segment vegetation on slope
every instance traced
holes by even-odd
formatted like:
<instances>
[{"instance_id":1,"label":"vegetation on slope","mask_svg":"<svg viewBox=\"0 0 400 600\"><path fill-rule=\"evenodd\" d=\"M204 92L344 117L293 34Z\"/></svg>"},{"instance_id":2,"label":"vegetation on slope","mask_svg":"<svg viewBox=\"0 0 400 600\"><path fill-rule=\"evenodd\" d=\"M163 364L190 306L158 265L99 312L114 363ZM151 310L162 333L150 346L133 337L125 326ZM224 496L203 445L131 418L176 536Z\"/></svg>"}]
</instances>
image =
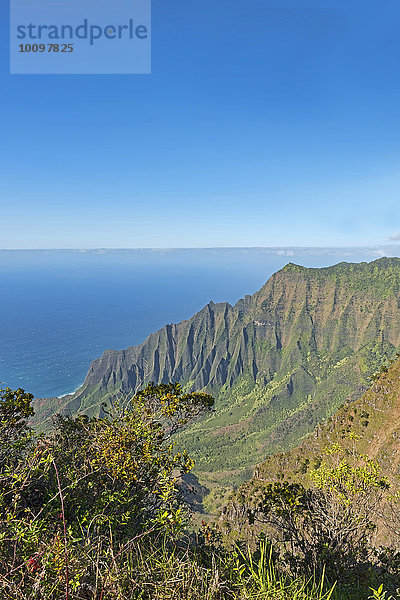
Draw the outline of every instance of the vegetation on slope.
<instances>
[{"instance_id":1,"label":"vegetation on slope","mask_svg":"<svg viewBox=\"0 0 400 600\"><path fill-rule=\"evenodd\" d=\"M320 493L311 495L299 486L282 485L263 494L260 506L249 513L251 524L262 515L269 523L275 520L285 531L285 540L271 542L273 537L259 536L250 547L231 539L224 543L220 529L204 522L198 533L187 531L190 515L177 480L178 473L187 472L192 464L189 456L175 451L171 435L212 405L212 398L204 394L186 394L175 383L158 386L150 385L106 418L56 417L52 434L35 437L25 421L31 414L31 396L23 391L0 390L0 438L11 452L2 452L0 467L0 596L15 600L176 600L330 600L388 598L381 581L392 591L393 552L386 548L386 564L382 559L371 561L366 544L371 525L371 512L355 500L370 494L374 501L387 490L386 481L371 461L362 470L320 471L315 481ZM345 534L333 548L326 544L326 533L337 490L343 497L335 510ZM288 545L287 526L289 522L296 542ZM352 578L352 588L347 587L348 575ZM282 542L287 548L286 554L281 551ZM328 485L329 497L322 494Z\"/></svg>"},{"instance_id":2,"label":"vegetation on slope","mask_svg":"<svg viewBox=\"0 0 400 600\"><path fill-rule=\"evenodd\" d=\"M321 582L276 572L268 544L261 543L257 557L238 548L231 552L219 545L207 524L197 536L189 536L185 530L189 515L177 485L176 473L190 470L191 462L188 455L174 452L171 436L189 421L210 408L214 399L204 394L184 394L178 385L149 386L105 419L56 417L53 432L47 436L35 437L25 420L32 415L31 396L22 390L0 390L0 438L3 450L0 463L0 597L16 600L168 600L287 598L323 600L331 595Z\"/></svg>"},{"instance_id":3,"label":"vegetation on slope","mask_svg":"<svg viewBox=\"0 0 400 600\"><path fill-rule=\"evenodd\" d=\"M310 269L290 264L273 276L259 292L240 301L234 306L210 303L192 318L177 325L168 325L148 338L143 344L120 352L108 351L91 365L84 386L74 396L37 402L35 407L40 423L56 412L101 416L101 401L132 393L149 382L179 381L186 390L205 389L216 398L215 411L183 432L179 443L197 457L196 472L209 488L216 483L229 490L251 475L252 468L268 454L294 447L320 423L330 417L342 403L359 398L367 388L369 377L400 347L400 259L393 258L358 264L343 263L325 269Z\"/></svg>"},{"instance_id":4,"label":"vegetation on slope","mask_svg":"<svg viewBox=\"0 0 400 600\"><path fill-rule=\"evenodd\" d=\"M252 488L262 482L281 481L283 477L290 482L302 482L309 471L321 463L325 448L335 445L341 447L346 455L368 456L376 462L395 490L400 489L400 357L387 366L383 366L372 378L370 387L361 398L351 402L347 402L326 422L317 426L313 434L303 441L299 446L288 452L278 453L269 457L257 466L254 476L250 481L242 486L240 494L251 495Z\"/></svg>"},{"instance_id":5,"label":"vegetation on slope","mask_svg":"<svg viewBox=\"0 0 400 600\"><path fill-rule=\"evenodd\" d=\"M359 400L346 404L326 423L317 427L315 434L292 451L272 456L258 466L252 479L235 492L223 510L221 525L234 539L250 539L261 532L272 540L282 557L303 571L308 568L315 571L327 564L327 575L338 577L342 582L341 587L350 591L362 587L362 581L371 583L373 576L385 576L387 585L394 590L400 586L400 392L400 359L389 366L381 368L369 390Z\"/></svg>"}]
</instances>

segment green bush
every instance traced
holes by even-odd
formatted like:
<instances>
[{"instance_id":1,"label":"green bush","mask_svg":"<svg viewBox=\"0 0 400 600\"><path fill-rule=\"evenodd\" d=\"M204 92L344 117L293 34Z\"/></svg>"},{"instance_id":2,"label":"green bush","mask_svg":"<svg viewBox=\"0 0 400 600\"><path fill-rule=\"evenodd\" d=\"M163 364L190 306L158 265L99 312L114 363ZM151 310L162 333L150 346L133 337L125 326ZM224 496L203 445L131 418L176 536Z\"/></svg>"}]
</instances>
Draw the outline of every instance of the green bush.
<instances>
[{"instance_id":1,"label":"green bush","mask_svg":"<svg viewBox=\"0 0 400 600\"><path fill-rule=\"evenodd\" d=\"M3 449L13 446L11 458L5 452L0 470L0 573L5 591L14 598L57 598L64 588L69 591L79 590L81 584L94 585L94 580L112 565L116 555L126 553L134 541L144 535L163 535L174 540L187 520L177 478L191 469L193 464L185 452L175 452L171 435L212 406L214 398L202 393L184 394L178 384L156 385L152 384L119 407L114 407L105 419L58 416L55 420L53 433L48 436L33 437L25 420L33 414L30 404L32 396L20 390L3 392L0 398L0 411Z\"/></svg>"},{"instance_id":2,"label":"green bush","mask_svg":"<svg viewBox=\"0 0 400 600\"><path fill-rule=\"evenodd\" d=\"M379 465L365 456L357 455L351 457L336 444L324 451L325 456L315 468L307 471L307 483L280 481L263 485L257 492L248 511L248 520L251 525L261 525L280 553L280 562L293 573L324 574L332 581L337 580L341 590L348 590L348 598L366 598L369 584L376 584L382 577L393 591L400 585L400 577L398 552L396 547L375 549L372 540L385 513L386 524L390 513L389 508L398 514L398 499L391 495L388 480L382 475Z\"/></svg>"},{"instance_id":3,"label":"green bush","mask_svg":"<svg viewBox=\"0 0 400 600\"><path fill-rule=\"evenodd\" d=\"M292 547L292 573L283 562L279 545L261 537L252 552L246 544L225 545L218 526L204 522L198 534L187 531L190 515L180 492L179 476L192 468L193 462L185 452L176 452L173 441L173 434L213 405L212 397L202 393L184 394L179 384L151 385L109 412L106 418L56 416L52 434L35 436L26 421L32 416L31 395L21 390L0 391L1 454L0 471L0 598L18 600L327 600L343 600L351 597L326 579L343 559L351 569L351 561L360 556L353 532L348 535L348 553L326 545L327 531L321 512L346 518L340 522L364 527L366 520L353 521L354 499L385 489L385 483L370 461L357 470L342 461L333 466L322 459L317 469L306 471L314 481L313 493L297 484L280 483L266 489L258 512L280 524L285 530L283 543ZM396 555L380 550L379 562L396 572L398 561ZM341 499L334 514L329 504L334 494ZM375 597L389 598L385 590L376 586ZM353 598L368 598L365 594Z\"/></svg>"}]
</instances>

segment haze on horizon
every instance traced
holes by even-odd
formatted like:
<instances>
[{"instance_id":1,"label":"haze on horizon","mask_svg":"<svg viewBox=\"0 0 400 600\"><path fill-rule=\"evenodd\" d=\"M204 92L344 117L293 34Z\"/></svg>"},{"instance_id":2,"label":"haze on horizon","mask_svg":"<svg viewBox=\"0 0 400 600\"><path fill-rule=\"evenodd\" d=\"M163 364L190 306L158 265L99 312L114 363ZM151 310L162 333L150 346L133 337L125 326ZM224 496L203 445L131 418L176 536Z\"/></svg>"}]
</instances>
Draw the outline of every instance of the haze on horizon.
<instances>
[{"instance_id":1,"label":"haze on horizon","mask_svg":"<svg viewBox=\"0 0 400 600\"><path fill-rule=\"evenodd\" d=\"M1 5L0 116L3 143L0 150L0 200L1 222L0 248L67 248L304 247L387 246L400 241L400 91L398 66L400 57L400 4L390 0L379 10L375 2L296 0L287 6L268 0L221 0L217 3L206 0L201 3L153 0L153 70L151 76L12 76L8 74L8 15L6 5Z\"/></svg>"}]
</instances>

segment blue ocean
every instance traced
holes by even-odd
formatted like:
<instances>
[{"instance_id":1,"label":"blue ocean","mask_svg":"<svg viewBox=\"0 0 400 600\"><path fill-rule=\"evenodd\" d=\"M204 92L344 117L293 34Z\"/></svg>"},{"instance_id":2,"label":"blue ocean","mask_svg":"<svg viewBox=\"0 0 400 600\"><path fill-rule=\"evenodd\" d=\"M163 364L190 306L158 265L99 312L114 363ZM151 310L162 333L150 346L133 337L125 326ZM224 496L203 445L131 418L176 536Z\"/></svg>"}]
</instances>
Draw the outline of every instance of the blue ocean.
<instances>
[{"instance_id":1,"label":"blue ocean","mask_svg":"<svg viewBox=\"0 0 400 600\"><path fill-rule=\"evenodd\" d=\"M211 300L235 303L238 299L259 289L273 273L289 262L315 267L327 266L343 261L353 262L373 260L382 256L399 256L400 246L379 248L300 249L296 248L148 250L74 250L0 251L0 387L23 388L38 397L59 396L73 391L83 382L90 363L107 349L121 349L140 343L151 333L166 324L189 318Z\"/></svg>"}]
</instances>

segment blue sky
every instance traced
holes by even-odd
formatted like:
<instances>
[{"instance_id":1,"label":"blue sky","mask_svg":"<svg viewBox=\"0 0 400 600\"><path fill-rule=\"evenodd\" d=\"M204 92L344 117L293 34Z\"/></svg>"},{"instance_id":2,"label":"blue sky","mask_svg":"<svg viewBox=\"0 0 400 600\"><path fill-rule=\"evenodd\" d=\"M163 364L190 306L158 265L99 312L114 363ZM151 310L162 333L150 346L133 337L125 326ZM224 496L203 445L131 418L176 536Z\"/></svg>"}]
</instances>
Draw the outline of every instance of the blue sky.
<instances>
[{"instance_id":1,"label":"blue sky","mask_svg":"<svg viewBox=\"0 0 400 600\"><path fill-rule=\"evenodd\" d=\"M152 75L53 75L29 76L8 74L8 11L1 5L0 105L1 133L0 158L0 248L183 247L224 246L317 246L378 245L400 236L400 8L399 2L323 1L279 0L152 0Z\"/></svg>"}]
</instances>

